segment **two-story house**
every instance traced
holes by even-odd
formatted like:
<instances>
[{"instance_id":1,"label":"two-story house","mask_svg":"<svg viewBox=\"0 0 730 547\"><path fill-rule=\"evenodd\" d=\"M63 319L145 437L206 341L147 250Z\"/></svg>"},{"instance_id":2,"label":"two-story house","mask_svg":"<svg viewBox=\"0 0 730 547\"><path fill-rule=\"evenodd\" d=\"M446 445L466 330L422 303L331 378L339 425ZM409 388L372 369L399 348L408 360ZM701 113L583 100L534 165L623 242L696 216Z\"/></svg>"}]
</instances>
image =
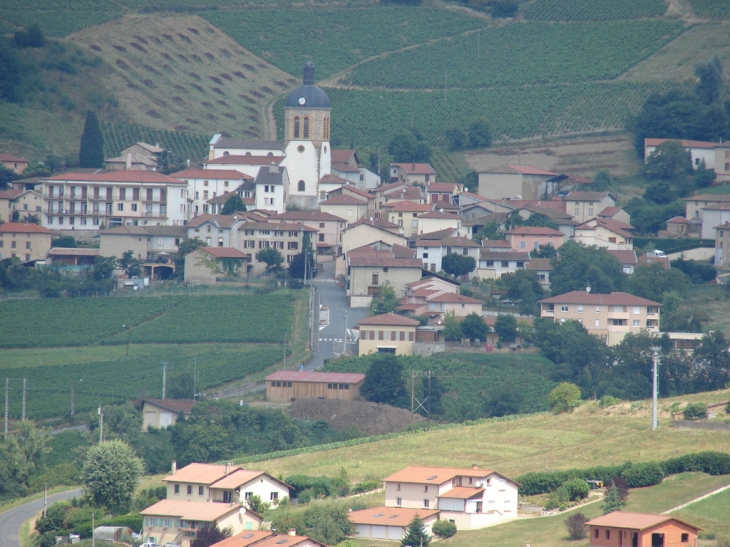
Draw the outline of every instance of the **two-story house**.
<instances>
[{"instance_id":1,"label":"two-story house","mask_svg":"<svg viewBox=\"0 0 730 547\"><path fill-rule=\"evenodd\" d=\"M566 238L565 234L561 231L546 227L528 226L522 226L511 229L505 232L506 240L510 242L513 251L529 252L533 250L537 250L541 245L548 245L558 249L563 244Z\"/></svg>"},{"instance_id":2,"label":"two-story house","mask_svg":"<svg viewBox=\"0 0 730 547\"><path fill-rule=\"evenodd\" d=\"M658 332L659 330L661 304L650 300L622 292L599 294L586 291L573 291L564 294L540 300L541 317L548 317L560 322L575 320L583 324L589 333L600 337L608 345L619 344L627 333Z\"/></svg>"},{"instance_id":3,"label":"two-story house","mask_svg":"<svg viewBox=\"0 0 730 547\"><path fill-rule=\"evenodd\" d=\"M437 173L430 164L422 163L393 163L389 166L391 182L404 182L409 185L417 184L424 186L436 180Z\"/></svg>"},{"instance_id":4,"label":"two-story house","mask_svg":"<svg viewBox=\"0 0 730 547\"><path fill-rule=\"evenodd\" d=\"M497 279L507 273L513 273L518 270L525 269L531 260L529 251L518 251L490 250L481 248L476 275L481 279Z\"/></svg>"},{"instance_id":5,"label":"two-story house","mask_svg":"<svg viewBox=\"0 0 730 547\"><path fill-rule=\"evenodd\" d=\"M175 177L184 181L188 184L188 195L191 200L192 212L195 217L199 214L216 213L212 210L209 200L228 193L235 190L241 186L245 180L252 180L254 178L231 169L187 169L174 173Z\"/></svg>"},{"instance_id":6,"label":"two-story house","mask_svg":"<svg viewBox=\"0 0 730 547\"><path fill-rule=\"evenodd\" d=\"M350 287L349 291L350 303L351 307L370 307L373 296L378 293L382 284L388 282L395 291L397 299L404 296L406 285L421 278L423 264L420 259L415 258L415 251L398 245L392 245L397 249L385 250L369 249L365 247L348 252L346 256L346 265Z\"/></svg>"},{"instance_id":7,"label":"two-story house","mask_svg":"<svg viewBox=\"0 0 730 547\"><path fill-rule=\"evenodd\" d=\"M314 211L289 211L270 217L270 221L280 221L285 223L292 222L299 223L312 229L317 231L315 243L318 255L335 255L340 253L342 242L342 233L348 225L346 220L328 212Z\"/></svg>"},{"instance_id":8,"label":"two-story house","mask_svg":"<svg viewBox=\"0 0 730 547\"><path fill-rule=\"evenodd\" d=\"M16 258L23 262L27 262L46 259L51 248L52 231L32 223L6 222L0 225L0 260L8 258Z\"/></svg>"},{"instance_id":9,"label":"two-story house","mask_svg":"<svg viewBox=\"0 0 730 547\"><path fill-rule=\"evenodd\" d=\"M615 200L608 192L590 192L572 191L567 194L564 199L565 203L565 210L568 214L572 215L574 220L580 224L597 217L607 207L615 207Z\"/></svg>"},{"instance_id":10,"label":"two-story house","mask_svg":"<svg viewBox=\"0 0 730 547\"><path fill-rule=\"evenodd\" d=\"M678 518L666 515L615 511L610 513L590 520L586 523L589 528L589 547L697 547L697 536L700 528Z\"/></svg>"}]
</instances>

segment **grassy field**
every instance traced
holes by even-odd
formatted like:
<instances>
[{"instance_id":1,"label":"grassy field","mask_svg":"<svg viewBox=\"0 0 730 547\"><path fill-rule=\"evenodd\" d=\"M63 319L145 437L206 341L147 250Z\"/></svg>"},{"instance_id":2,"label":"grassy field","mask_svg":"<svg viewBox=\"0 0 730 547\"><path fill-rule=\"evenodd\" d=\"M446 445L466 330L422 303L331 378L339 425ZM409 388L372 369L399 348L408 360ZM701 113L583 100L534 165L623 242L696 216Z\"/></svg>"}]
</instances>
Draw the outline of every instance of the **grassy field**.
<instances>
[{"instance_id":1,"label":"grassy field","mask_svg":"<svg viewBox=\"0 0 730 547\"><path fill-rule=\"evenodd\" d=\"M730 506L730 489L724 491L692 504L671 514L680 518L685 519L703 528L705 533L713 534L717 537L730 538L730 520L728 517L728 509Z\"/></svg>"},{"instance_id":2,"label":"grassy field","mask_svg":"<svg viewBox=\"0 0 730 547\"><path fill-rule=\"evenodd\" d=\"M535 20L568 21L597 21L624 20L637 18L652 17L663 15L666 11L666 4L661 0L613 0L609 2L586 2L582 0L538 0L529 5L525 11L525 18Z\"/></svg>"}]
</instances>

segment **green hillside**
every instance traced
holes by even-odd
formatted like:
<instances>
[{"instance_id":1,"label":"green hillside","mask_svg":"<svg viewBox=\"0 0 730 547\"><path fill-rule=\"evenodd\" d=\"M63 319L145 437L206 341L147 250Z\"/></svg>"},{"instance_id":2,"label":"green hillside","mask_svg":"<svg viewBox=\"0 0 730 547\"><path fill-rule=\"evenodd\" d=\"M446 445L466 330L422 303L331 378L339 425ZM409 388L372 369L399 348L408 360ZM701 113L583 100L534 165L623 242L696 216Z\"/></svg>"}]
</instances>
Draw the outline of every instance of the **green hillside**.
<instances>
[{"instance_id":1,"label":"green hillside","mask_svg":"<svg viewBox=\"0 0 730 547\"><path fill-rule=\"evenodd\" d=\"M588 2L584 0L537 0L527 7L524 14L526 19L556 21L613 21L662 16L666 11L667 7L663 0L617 0L598 2Z\"/></svg>"},{"instance_id":2,"label":"green hillside","mask_svg":"<svg viewBox=\"0 0 730 547\"><path fill-rule=\"evenodd\" d=\"M730 4L724 0L691 0L691 3L697 15L717 19L730 19Z\"/></svg>"}]
</instances>

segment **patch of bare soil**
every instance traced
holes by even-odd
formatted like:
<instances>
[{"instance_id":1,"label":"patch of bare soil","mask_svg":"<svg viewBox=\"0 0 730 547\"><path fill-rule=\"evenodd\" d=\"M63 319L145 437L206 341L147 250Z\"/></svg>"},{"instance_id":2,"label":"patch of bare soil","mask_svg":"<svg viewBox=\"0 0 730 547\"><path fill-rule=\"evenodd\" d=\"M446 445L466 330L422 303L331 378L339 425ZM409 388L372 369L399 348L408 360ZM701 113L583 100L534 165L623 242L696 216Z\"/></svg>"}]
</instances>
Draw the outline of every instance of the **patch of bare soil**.
<instances>
[{"instance_id":1,"label":"patch of bare soil","mask_svg":"<svg viewBox=\"0 0 730 547\"><path fill-rule=\"evenodd\" d=\"M410 411L388 405L362 401L350 401L307 398L295 400L288 408L288 412L292 417L314 421L324 420L335 430L340 431L349 427L357 429L366 435L377 435L403 431L411 425L411 415ZM416 414L415 422L425 419Z\"/></svg>"}]
</instances>

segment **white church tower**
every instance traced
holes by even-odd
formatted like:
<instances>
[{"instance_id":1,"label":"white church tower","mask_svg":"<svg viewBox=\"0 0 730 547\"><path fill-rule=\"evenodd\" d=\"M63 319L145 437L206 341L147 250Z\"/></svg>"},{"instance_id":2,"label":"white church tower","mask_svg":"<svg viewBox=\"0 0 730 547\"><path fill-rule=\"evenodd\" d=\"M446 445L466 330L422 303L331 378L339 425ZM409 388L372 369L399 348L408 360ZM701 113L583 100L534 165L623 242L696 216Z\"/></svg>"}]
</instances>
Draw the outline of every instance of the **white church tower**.
<instances>
[{"instance_id":1,"label":"white church tower","mask_svg":"<svg viewBox=\"0 0 730 547\"><path fill-rule=\"evenodd\" d=\"M330 117L331 109L330 102L325 92L315 85L315 65L310 61L304 65L303 85L289 93L285 106L284 138L286 153L286 165L289 177L289 202L305 209L318 209L320 197L319 192L319 179L331 173L330 126Z\"/></svg>"}]
</instances>

